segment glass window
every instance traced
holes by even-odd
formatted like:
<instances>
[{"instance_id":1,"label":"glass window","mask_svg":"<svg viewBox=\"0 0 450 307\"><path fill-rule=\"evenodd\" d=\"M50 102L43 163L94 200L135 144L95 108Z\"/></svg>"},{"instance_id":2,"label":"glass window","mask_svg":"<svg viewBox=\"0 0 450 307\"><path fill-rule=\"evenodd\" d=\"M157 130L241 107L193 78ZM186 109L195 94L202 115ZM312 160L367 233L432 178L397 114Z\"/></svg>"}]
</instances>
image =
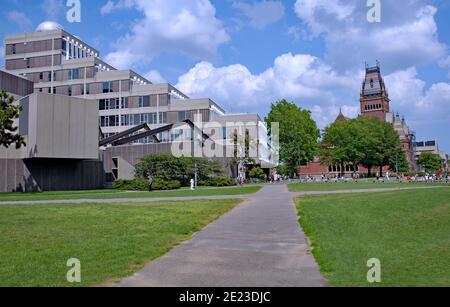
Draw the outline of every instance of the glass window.
<instances>
[{"instance_id":1,"label":"glass window","mask_svg":"<svg viewBox=\"0 0 450 307\"><path fill-rule=\"evenodd\" d=\"M62 50L64 50L64 52L67 48L67 44L66 40L62 40Z\"/></svg>"},{"instance_id":2,"label":"glass window","mask_svg":"<svg viewBox=\"0 0 450 307\"><path fill-rule=\"evenodd\" d=\"M143 108L144 107L150 107L150 97L148 96L140 96L139 99L139 107Z\"/></svg>"},{"instance_id":3,"label":"glass window","mask_svg":"<svg viewBox=\"0 0 450 307\"><path fill-rule=\"evenodd\" d=\"M12 54L16 54L16 44L13 44L12 47Z\"/></svg>"},{"instance_id":4,"label":"glass window","mask_svg":"<svg viewBox=\"0 0 450 307\"><path fill-rule=\"evenodd\" d=\"M39 75L39 80L43 80L43 73L42 71Z\"/></svg>"},{"instance_id":5,"label":"glass window","mask_svg":"<svg viewBox=\"0 0 450 307\"><path fill-rule=\"evenodd\" d=\"M72 80L77 79L79 79L79 70L77 69L72 69L71 74L71 78Z\"/></svg>"},{"instance_id":6,"label":"glass window","mask_svg":"<svg viewBox=\"0 0 450 307\"><path fill-rule=\"evenodd\" d=\"M68 96L72 96L72 86L68 86Z\"/></svg>"},{"instance_id":7,"label":"glass window","mask_svg":"<svg viewBox=\"0 0 450 307\"><path fill-rule=\"evenodd\" d=\"M166 112L163 112L159 113L159 122L160 124L164 124L167 123L167 114Z\"/></svg>"},{"instance_id":8,"label":"glass window","mask_svg":"<svg viewBox=\"0 0 450 307\"><path fill-rule=\"evenodd\" d=\"M128 109L129 106L128 101L128 97L122 97L121 102L122 100L121 107L123 109Z\"/></svg>"},{"instance_id":9,"label":"glass window","mask_svg":"<svg viewBox=\"0 0 450 307\"><path fill-rule=\"evenodd\" d=\"M108 93L112 92L112 86L111 82L103 82L103 93Z\"/></svg>"}]
</instances>

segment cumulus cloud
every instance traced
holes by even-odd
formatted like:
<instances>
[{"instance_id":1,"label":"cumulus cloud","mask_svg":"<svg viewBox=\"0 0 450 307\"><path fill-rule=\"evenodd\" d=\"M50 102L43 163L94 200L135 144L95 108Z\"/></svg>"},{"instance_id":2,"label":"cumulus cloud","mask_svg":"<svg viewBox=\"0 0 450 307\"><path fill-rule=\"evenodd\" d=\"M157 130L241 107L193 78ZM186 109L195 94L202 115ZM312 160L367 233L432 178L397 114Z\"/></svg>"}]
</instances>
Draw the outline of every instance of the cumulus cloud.
<instances>
[{"instance_id":1,"label":"cumulus cloud","mask_svg":"<svg viewBox=\"0 0 450 307\"><path fill-rule=\"evenodd\" d=\"M367 61L379 60L393 71L435 61L442 57L446 50L446 46L439 41L436 22L434 18L437 11L435 7L426 4L424 0L383 1L381 23L368 23L367 18L367 12L366 1L354 0L296 0L295 11L297 15L306 26L313 37L323 35L327 48L327 59L336 69L344 70Z\"/></svg>"},{"instance_id":2,"label":"cumulus cloud","mask_svg":"<svg viewBox=\"0 0 450 307\"><path fill-rule=\"evenodd\" d=\"M168 83L167 82L162 76L159 71L155 70L152 70L143 75L145 78L150 81L154 84L164 83Z\"/></svg>"},{"instance_id":3,"label":"cumulus cloud","mask_svg":"<svg viewBox=\"0 0 450 307\"><path fill-rule=\"evenodd\" d=\"M249 25L255 28L260 30L264 29L269 25L277 22L282 19L285 13L285 8L281 1L274 1L264 0L251 3L246 2L242 1L234 1L232 7L240 13L248 21Z\"/></svg>"},{"instance_id":4,"label":"cumulus cloud","mask_svg":"<svg viewBox=\"0 0 450 307\"><path fill-rule=\"evenodd\" d=\"M209 0L188 1L182 0L132 0L122 1L115 2L109 1L102 9L102 13L107 14L114 10L132 6L143 14L142 18L133 25L129 33L119 39L115 45L115 50L106 56L106 60L116 67L123 68L151 61L152 57L164 52L180 53L198 59L210 59L215 57L219 46L229 41L229 37L220 20L216 18L216 10Z\"/></svg>"},{"instance_id":5,"label":"cumulus cloud","mask_svg":"<svg viewBox=\"0 0 450 307\"><path fill-rule=\"evenodd\" d=\"M210 97L220 103L233 108L233 111L250 111L264 113L268 111L271 103L283 98L296 102L299 106L315 110L316 119L322 124L328 123L327 121L337 115L340 107L345 105L350 115L355 115L356 105L362 75L339 75L330 67L325 64L318 58L310 55L300 54L296 55L288 53L276 58L272 66L260 74L252 74L246 66L238 64L222 67L216 67L210 63L204 61L199 63L179 78L177 86L180 90L193 97Z\"/></svg>"}]
</instances>

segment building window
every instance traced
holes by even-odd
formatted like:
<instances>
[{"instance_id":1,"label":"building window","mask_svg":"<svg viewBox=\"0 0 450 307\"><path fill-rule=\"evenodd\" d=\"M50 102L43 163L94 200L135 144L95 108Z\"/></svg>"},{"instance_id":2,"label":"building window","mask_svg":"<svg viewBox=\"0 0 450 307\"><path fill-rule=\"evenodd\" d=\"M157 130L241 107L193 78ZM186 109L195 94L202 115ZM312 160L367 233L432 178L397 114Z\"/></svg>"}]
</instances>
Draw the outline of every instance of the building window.
<instances>
[{"instance_id":1,"label":"building window","mask_svg":"<svg viewBox=\"0 0 450 307\"><path fill-rule=\"evenodd\" d=\"M26 61L26 67L29 68L31 67L30 62L30 58L27 58Z\"/></svg>"},{"instance_id":2,"label":"building window","mask_svg":"<svg viewBox=\"0 0 450 307\"><path fill-rule=\"evenodd\" d=\"M74 80L79 79L79 70L77 69L73 69L69 71L69 80Z\"/></svg>"},{"instance_id":3,"label":"building window","mask_svg":"<svg viewBox=\"0 0 450 307\"><path fill-rule=\"evenodd\" d=\"M72 86L68 86L68 96L72 96Z\"/></svg>"},{"instance_id":4,"label":"building window","mask_svg":"<svg viewBox=\"0 0 450 307\"><path fill-rule=\"evenodd\" d=\"M63 38L62 43L62 50L66 51L67 45L66 39L65 41Z\"/></svg>"},{"instance_id":5,"label":"building window","mask_svg":"<svg viewBox=\"0 0 450 307\"><path fill-rule=\"evenodd\" d=\"M43 80L43 73L42 71L39 75L39 80Z\"/></svg>"},{"instance_id":6,"label":"building window","mask_svg":"<svg viewBox=\"0 0 450 307\"><path fill-rule=\"evenodd\" d=\"M103 93L108 93L112 92L112 86L111 82L103 82Z\"/></svg>"},{"instance_id":7,"label":"building window","mask_svg":"<svg viewBox=\"0 0 450 307\"><path fill-rule=\"evenodd\" d=\"M167 123L167 114L166 112L163 112L159 113L159 122L160 124L164 124Z\"/></svg>"},{"instance_id":8,"label":"building window","mask_svg":"<svg viewBox=\"0 0 450 307\"><path fill-rule=\"evenodd\" d=\"M182 111L178 112L178 119L180 122L189 119L189 111Z\"/></svg>"},{"instance_id":9,"label":"building window","mask_svg":"<svg viewBox=\"0 0 450 307\"><path fill-rule=\"evenodd\" d=\"M12 54L16 54L16 44L13 44L12 47Z\"/></svg>"},{"instance_id":10,"label":"building window","mask_svg":"<svg viewBox=\"0 0 450 307\"><path fill-rule=\"evenodd\" d=\"M122 97L121 100L121 108L124 109L128 109L129 106L128 97Z\"/></svg>"},{"instance_id":11,"label":"building window","mask_svg":"<svg viewBox=\"0 0 450 307\"><path fill-rule=\"evenodd\" d=\"M150 107L150 97L148 96L140 96L139 99L139 107L141 108L146 107Z\"/></svg>"}]
</instances>

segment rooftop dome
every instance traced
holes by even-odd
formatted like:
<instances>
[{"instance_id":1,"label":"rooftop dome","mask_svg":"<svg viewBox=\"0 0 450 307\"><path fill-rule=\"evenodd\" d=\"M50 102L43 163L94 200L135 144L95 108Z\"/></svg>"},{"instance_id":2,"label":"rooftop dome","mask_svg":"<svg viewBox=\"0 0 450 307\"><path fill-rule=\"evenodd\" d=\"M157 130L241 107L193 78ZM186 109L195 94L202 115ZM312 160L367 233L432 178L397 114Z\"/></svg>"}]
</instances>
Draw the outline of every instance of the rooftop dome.
<instances>
[{"instance_id":1,"label":"rooftop dome","mask_svg":"<svg viewBox=\"0 0 450 307\"><path fill-rule=\"evenodd\" d=\"M51 21L46 21L42 23L36 28L37 33L38 32L43 32L57 30L63 30L63 27L59 24L55 22Z\"/></svg>"}]
</instances>

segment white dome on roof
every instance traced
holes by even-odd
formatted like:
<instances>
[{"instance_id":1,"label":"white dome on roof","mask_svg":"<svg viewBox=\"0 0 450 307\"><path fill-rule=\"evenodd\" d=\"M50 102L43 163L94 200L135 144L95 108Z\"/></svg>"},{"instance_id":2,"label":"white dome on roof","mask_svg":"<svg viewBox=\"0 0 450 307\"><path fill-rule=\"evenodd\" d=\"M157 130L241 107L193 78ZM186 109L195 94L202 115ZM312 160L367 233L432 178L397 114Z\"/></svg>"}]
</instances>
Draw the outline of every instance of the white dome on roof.
<instances>
[{"instance_id":1,"label":"white dome on roof","mask_svg":"<svg viewBox=\"0 0 450 307\"><path fill-rule=\"evenodd\" d=\"M43 32L57 30L63 30L63 27L59 24L55 22L51 21L46 21L42 23L36 28L37 33L38 32Z\"/></svg>"}]
</instances>

